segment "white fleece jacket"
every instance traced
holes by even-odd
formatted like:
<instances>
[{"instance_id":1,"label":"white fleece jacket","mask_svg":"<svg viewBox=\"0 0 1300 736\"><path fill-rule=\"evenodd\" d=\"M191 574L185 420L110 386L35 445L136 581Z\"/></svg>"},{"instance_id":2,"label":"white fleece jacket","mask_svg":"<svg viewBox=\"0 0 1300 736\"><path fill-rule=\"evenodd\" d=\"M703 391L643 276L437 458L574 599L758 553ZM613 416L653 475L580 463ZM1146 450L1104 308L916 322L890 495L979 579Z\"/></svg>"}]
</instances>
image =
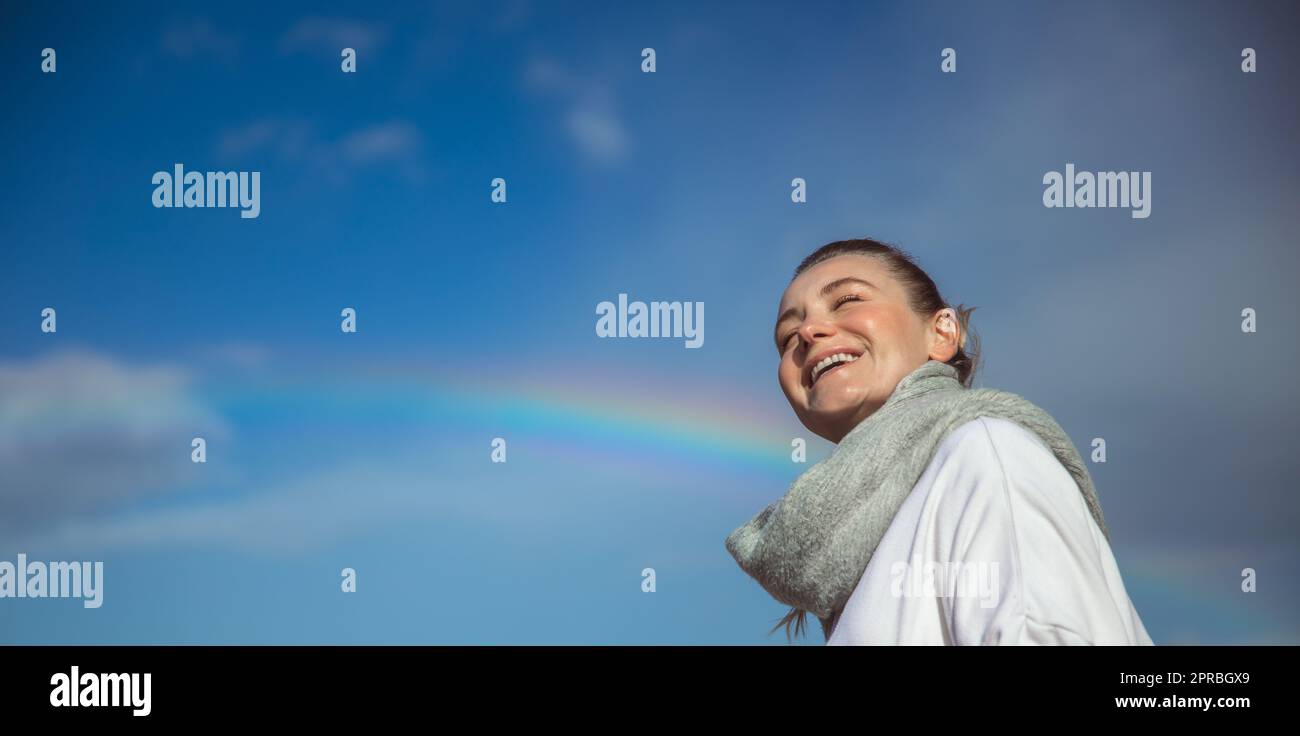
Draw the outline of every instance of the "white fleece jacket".
<instances>
[{"instance_id":1,"label":"white fleece jacket","mask_svg":"<svg viewBox=\"0 0 1300 736\"><path fill-rule=\"evenodd\" d=\"M827 645L894 644L1076 644L1149 645L1153 644L1127 594L1110 547L1088 510L1073 478L1037 436L1011 421L984 416L955 428L942 443L888 528L828 639Z\"/></svg>"}]
</instances>

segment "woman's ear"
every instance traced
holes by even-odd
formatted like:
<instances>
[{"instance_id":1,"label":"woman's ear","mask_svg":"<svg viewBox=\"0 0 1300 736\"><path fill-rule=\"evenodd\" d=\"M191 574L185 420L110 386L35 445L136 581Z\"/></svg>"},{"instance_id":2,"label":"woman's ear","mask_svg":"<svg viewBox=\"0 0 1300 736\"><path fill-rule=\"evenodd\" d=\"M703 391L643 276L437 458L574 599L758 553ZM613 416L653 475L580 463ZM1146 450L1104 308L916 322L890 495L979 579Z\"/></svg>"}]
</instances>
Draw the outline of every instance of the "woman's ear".
<instances>
[{"instance_id":1,"label":"woman's ear","mask_svg":"<svg viewBox=\"0 0 1300 736\"><path fill-rule=\"evenodd\" d=\"M938 311L932 319L929 332L930 342L930 358L945 363L952 359L957 353L963 338L956 312L951 308L945 308Z\"/></svg>"}]
</instances>

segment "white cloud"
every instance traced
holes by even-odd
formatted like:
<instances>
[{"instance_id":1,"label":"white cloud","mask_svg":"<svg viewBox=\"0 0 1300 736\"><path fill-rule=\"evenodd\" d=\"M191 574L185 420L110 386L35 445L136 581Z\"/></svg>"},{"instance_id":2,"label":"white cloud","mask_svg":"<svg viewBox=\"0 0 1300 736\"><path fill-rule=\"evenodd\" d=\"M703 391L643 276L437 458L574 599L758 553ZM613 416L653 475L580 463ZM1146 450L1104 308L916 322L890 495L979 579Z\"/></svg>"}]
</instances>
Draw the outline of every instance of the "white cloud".
<instances>
[{"instance_id":1,"label":"white cloud","mask_svg":"<svg viewBox=\"0 0 1300 736\"><path fill-rule=\"evenodd\" d=\"M621 161L627 153L628 139L624 123L617 113L613 94L608 84L578 75L551 59L538 57L531 60L524 70L524 81L527 88L537 95L558 100L562 105L563 128L574 145L587 159L600 164L612 164Z\"/></svg>"},{"instance_id":2,"label":"white cloud","mask_svg":"<svg viewBox=\"0 0 1300 736\"><path fill-rule=\"evenodd\" d=\"M430 457L432 440L371 455L301 469L298 474L245 487L237 496L209 497L163 507L132 508L113 515L71 519L22 533L15 543L32 554L52 550L67 556L86 549L96 550L192 547L219 547L254 553L291 554L409 524L453 521L461 528L524 536L536 533L539 519L546 519L552 534L567 524L585 524L582 514L550 518L558 506L574 508L610 507L609 489L619 475L603 475L600 469L588 469L580 483L553 481L548 485L543 479L561 477L567 465L559 461L532 468L528 482L487 482L486 477L501 477L503 470L493 466L489 474L486 453L481 466L456 465L464 459L452 456Z\"/></svg>"},{"instance_id":3,"label":"white cloud","mask_svg":"<svg viewBox=\"0 0 1300 736\"><path fill-rule=\"evenodd\" d=\"M378 123L330 137L320 135L312 123L296 118L267 117L221 132L215 146L217 156L223 159L270 156L299 168L311 169L313 176L324 176L337 183L345 183L350 176L367 167L393 166L408 177L418 178L422 171L419 157L423 150L423 140L419 129L409 121L394 120Z\"/></svg>"},{"instance_id":4,"label":"white cloud","mask_svg":"<svg viewBox=\"0 0 1300 736\"><path fill-rule=\"evenodd\" d=\"M432 475L421 478L407 472L371 467L334 467L276 486L257 489L238 498L216 499L193 505L136 511L93 519L75 519L28 536L23 542L23 549L55 549L60 550L190 546L215 546L265 552L297 551L346 536L373 530L379 523L420 518L456 505L456 497L435 492Z\"/></svg>"},{"instance_id":5,"label":"white cloud","mask_svg":"<svg viewBox=\"0 0 1300 736\"><path fill-rule=\"evenodd\" d=\"M405 122L395 121L365 128L346 135L337 142L337 155L341 160L355 164L368 164L399 161L420 148L420 136L415 126Z\"/></svg>"},{"instance_id":6,"label":"white cloud","mask_svg":"<svg viewBox=\"0 0 1300 736\"><path fill-rule=\"evenodd\" d=\"M311 50L327 50L336 55L343 48L349 47L364 55L376 50L385 43L389 35L388 27L384 24L352 19L317 17L299 19L280 40L279 47L283 54Z\"/></svg>"},{"instance_id":7,"label":"white cloud","mask_svg":"<svg viewBox=\"0 0 1300 736\"><path fill-rule=\"evenodd\" d=\"M214 56L224 61L230 61L237 57L241 44L239 38L221 30L205 17L171 21L164 29L161 42L162 49L173 56L184 59L202 56Z\"/></svg>"},{"instance_id":8,"label":"white cloud","mask_svg":"<svg viewBox=\"0 0 1300 736\"><path fill-rule=\"evenodd\" d=\"M587 105L577 105L568 112L567 127L570 136L589 158L604 162L614 162L621 159L626 149L626 135L618 118L609 110Z\"/></svg>"},{"instance_id":9,"label":"white cloud","mask_svg":"<svg viewBox=\"0 0 1300 736\"><path fill-rule=\"evenodd\" d=\"M215 363L223 367L247 371L263 369L269 365L273 356L272 350L265 346L254 343L239 341L229 341L201 346L194 351L195 357L205 363Z\"/></svg>"},{"instance_id":10,"label":"white cloud","mask_svg":"<svg viewBox=\"0 0 1300 736\"><path fill-rule=\"evenodd\" d=\"M263 149L276 143L284 138L287 125L284 121L272 119L261 119L242 127L225 131L220 136L217 147L218 154L223 157L240 156Z\"/></svg>"},{"instance_id":11,"label":"white cloud","mask_svg":"<svg viewBox=\"0 0 1300 736\"><path fill-rule=\"evenodd\" d=\"M174 366L130 366L90 352L70 351L23 361L0 362L0 505L0 526L20 526L83 513L185 485L189 476L191 439L197 435L210 439L228 436L228 428L219 416L190 393L188 372Z\"/></svg>"}]
</instances>

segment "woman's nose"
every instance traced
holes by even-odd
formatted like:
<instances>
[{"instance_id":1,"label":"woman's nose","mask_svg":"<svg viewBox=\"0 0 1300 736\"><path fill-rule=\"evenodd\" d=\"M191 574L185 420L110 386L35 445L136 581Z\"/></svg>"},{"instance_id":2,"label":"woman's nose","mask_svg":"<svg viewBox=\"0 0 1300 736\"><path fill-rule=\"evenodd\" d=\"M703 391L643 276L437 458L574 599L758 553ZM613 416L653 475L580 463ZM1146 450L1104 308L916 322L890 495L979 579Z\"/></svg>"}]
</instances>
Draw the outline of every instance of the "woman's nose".
<instances>
[{"instance_id":1,"label":"woman's nose","mask_svg":"<svg viewBox=\"0 0 1300 736\"><path fill-rule=\"evenodd\" d=\"M809 318L799 327L798 332L805 345L809 345L819 339L827 337L835 334L835 329L832 323L826 320L818 318Z\"/></svg>"}]
</instances>

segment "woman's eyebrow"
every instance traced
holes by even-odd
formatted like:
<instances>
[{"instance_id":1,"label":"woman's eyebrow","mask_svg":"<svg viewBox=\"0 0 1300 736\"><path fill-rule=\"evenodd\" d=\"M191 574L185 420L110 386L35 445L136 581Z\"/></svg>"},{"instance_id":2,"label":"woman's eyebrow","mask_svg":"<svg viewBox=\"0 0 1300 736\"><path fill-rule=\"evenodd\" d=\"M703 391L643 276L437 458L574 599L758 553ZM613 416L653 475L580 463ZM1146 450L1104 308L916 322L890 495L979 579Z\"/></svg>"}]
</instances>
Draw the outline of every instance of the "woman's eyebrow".
<instances>
[{"instance_id":1,"label":"woman's eyebrow","mask_svg":"<svg viewBox=\"0 0 1300 736\"><path fill-rule=\"evenodd\" d=\"M849 276L838 279L827 284L820 290L820 295L825 296L846 283L857 283L873 289L877 289L872 283L857 277Z\"/></svg>"}]
</instances>

